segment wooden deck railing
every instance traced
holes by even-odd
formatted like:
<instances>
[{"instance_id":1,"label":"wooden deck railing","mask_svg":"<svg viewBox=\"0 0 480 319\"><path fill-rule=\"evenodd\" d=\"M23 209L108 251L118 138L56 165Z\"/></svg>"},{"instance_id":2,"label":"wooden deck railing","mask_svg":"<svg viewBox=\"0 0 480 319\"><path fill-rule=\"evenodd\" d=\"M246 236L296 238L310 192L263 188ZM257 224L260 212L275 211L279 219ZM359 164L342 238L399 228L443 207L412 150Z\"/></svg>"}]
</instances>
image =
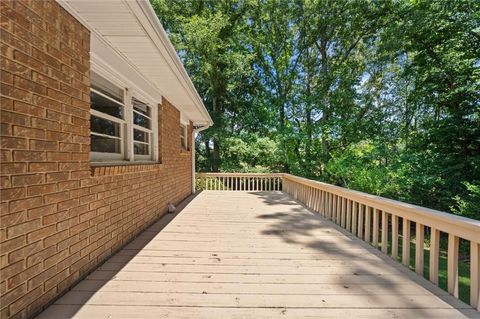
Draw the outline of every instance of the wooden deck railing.
<instances>
[{"instance_id":1,"label":"wooden deck railing","mask_svg":"<svg viewBox=\"0 0 480 319\"><path fill-rule=\"evenodd\" d=\"M430 234L428 276L429 280L437 286L439 282L440 233L448 234L447 264L447 289L449 293L458 298L459 294L459 243L461 238L470 242L470 305L480 311L480 221L470 219L402 202L376 196L287 174L198 173L197 178L197 184L204 190L225 190L262 191L281 190L301 202L307 207L332 221L397 260L400 247L402 262L406 267L410 266L411 225L415 222L415 271L423 277L424 268L425 230L428 229ZM401 234L402 241L398 242Z\"/></svg>"},{"instance_id":2,"label":"wooden deck railing","mask_svg":"<svg viewBox=\"0 0 480 319\"><path fill-rule=\"evenodd\" d=\"M255 173L196 173L197 183L197 189L206 190L219 190L242 191L278 191L282 190L282 180L283 174L275 174L271 173L267 174Z\"/></svg>"}]
</instances>

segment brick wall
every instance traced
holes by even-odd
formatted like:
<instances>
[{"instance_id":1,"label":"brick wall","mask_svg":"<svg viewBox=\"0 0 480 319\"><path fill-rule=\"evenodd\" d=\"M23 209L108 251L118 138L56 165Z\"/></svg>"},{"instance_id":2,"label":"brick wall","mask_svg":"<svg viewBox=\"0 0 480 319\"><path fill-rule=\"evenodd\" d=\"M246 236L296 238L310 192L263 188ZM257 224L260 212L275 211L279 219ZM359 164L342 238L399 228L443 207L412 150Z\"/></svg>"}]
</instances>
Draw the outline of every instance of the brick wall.
<instances>
[{"instance_id":1,"label":"brick wall","mask_svg":"<svg viewBox=\"0 0 480 319\"><path fill-rule=\"evenodd\" d=\"M164 213L168 202L178 203L191 193L191 152L181 152L179 132L180 114L165 98L160 106L160 157L163 164L104 167L92 167L89 162L89 32L54 1L17 1L1 1L1 141L0 158L1 162L0 283L0 317L29 317L57 296Z\"/></svg>"}]
</instances>

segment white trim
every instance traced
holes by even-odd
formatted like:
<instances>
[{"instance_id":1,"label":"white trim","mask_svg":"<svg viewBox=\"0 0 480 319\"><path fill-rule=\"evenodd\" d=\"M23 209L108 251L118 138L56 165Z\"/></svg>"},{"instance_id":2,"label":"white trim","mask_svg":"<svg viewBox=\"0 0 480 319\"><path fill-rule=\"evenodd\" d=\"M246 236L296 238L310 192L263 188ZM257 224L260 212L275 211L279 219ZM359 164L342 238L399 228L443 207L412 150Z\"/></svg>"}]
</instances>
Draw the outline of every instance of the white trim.
<instances>
[{"instance_id":1,"label":"white trim","mask_svg":"<svg viewBox=\"0 0 480 319\"><path fill-rule=\"evenodd\" d=\"M103 55L109 56L109 62L104 61L99 55L93 52L90 53L91 63L91 70L113 83L123 88L128 87L135 90L137 96L144 100L153 100L158 102L156 103L161 103L163 93L156 88L152 87L149 81L139 74L129 63L125 58L118 56L114 49L110 46L103 48L105 51ZM99 40L96 34L92 33L96 37L91 37L91 40Z\"/></svg>"},{"instance_id":2,"label":"white trim","mask_svg":"<svg viewBox=\"0 0 480 319\"><path fill-rule=\"evenodd\" d=\"M209 126L213 125L213 121L210 116L203 103L203 102L198 93L175 50L172 44L152 7L148 1L140 0L136 0L135 3L139 6L149 23L143 23L142 24L147 32L150 31L145 28L147 25L151 27L157 36L153 37L149 32L151 38L159 48L163 47L167 49L170 58L177 72L173 68L173 66L169 63L170 66L180 81L180 83L185 83L188 88L185 88L195 103L195 107L204 117ZM139 20L139 21L144 22L145 19L137 13L133 6L134 1L127 1L127 3ZM160 42L162 46L159 46Z\"/></svg>"},{"instance_id":3,"label":"white trim","mask_svg":"<svg viewBox=\"0 0 480 319\"><path fill-rule=\"evenodd\" d=\"M177 108L182 109L193 106L196 114L203 120L199 121L197 116L191 119L196 125L211 126L213 122L184 67L152 7L148 1L144 0L125 0L121 2L128 7L132 15L134 15L146 34L157 48L158 52L164 57L171 72L177 79L185 92L192 102L190 105L180 105L174 103ZM127 58L128 54L122 53L110 44L76 9L75 2L70 3L69 0L57 0L57 2L71 14L91 32L91 55L92 69L105 76L114 83L118 83L114 79L97 69L95 65L98 63L101 65L110 65L110 69L119 70L123 70L120 75L121 81L128 83L128 87L136 87L151 97L158 103L162 103L161 96L168 97L170 92L164 92L154 83L142 74L138 68ZM100 60L102 56L108 63Z\"/></svg>"},{"instance_id":4,"label":"white trim","mask_svg":"<svg viewBox=\"0 0 480 319\"><path fill-rule=\"evenodd\" d=\"M132 135L132 141L131 143L133 151L133 160L135 161L148 159L150 160L154 160L158 158L158 147L155 147L155 143L159 140L155 138L156 131L158 133L158 117L155 119L152 117L147 116L140 112L134 110L133 103L133 99L146 105L150 110L150 112L153 116L155 102L151 102L147 99L143 99L142 95L136 95L137 91L135 90L132 97L131 102L131 112L132 118L130 123L131 127ZM146 128L142 126L134 124L133 120L134 118L134 113L138 114L150 120L150 128ZM149 143L144 143L140 141L136 141L133 136L133 130L135 129L147 133L149 136ZM149 155L135 154L134 149L134 144L136 143L147 144L149 147Z\"/></svg>"}]
</instances>

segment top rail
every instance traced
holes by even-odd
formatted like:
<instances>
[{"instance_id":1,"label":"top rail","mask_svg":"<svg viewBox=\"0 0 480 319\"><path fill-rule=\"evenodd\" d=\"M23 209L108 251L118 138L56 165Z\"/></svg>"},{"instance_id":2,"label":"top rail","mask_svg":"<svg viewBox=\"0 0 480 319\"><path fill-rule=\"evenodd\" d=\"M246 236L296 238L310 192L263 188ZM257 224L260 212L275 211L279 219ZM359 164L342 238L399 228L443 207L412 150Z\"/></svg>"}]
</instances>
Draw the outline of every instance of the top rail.
<instances>
[{"instance_id":1,"label":"top rail","mask_svg":"<svg viewBox=\"0 0 480 319\"><path fill-rule=\"evenodd\" d=\"M403 202L348 189L333 185L283 173L197 173L197 184L200 189L207 190L260 191L282 191L289 194L312 210L331 220L353 234L396 259L401 258L401 262L407 267L411 266L410 256L412 241L411 231L414 222L415 252L413 269L420 275L424 276L424 251L426 246L430 250L428 279L437 286L439 282L440 233L448 234L447 282L447 291L458 299L459 293L459 239L470 240L470 305L480 311L480 221L475 220ZM429 229L430 237L427 246L425 242L425 229Z\"/></svg>"},{"instance_id":2,"label":"top rail","mask_svg":"<svg viewBox=\"0 0 480 319\"><path fill-rule=\"evenodd\" d=\"M359 203L395 214L400 217L404 217L431 227L437 227L442 231L454 234L465 239L480 242L480 221L432 209L378 196L333 185L304 178L289 174L283 174L283 178L292 181L308 186L326 191L332 194L354 200Z\"/></svg>"}]
</instances>

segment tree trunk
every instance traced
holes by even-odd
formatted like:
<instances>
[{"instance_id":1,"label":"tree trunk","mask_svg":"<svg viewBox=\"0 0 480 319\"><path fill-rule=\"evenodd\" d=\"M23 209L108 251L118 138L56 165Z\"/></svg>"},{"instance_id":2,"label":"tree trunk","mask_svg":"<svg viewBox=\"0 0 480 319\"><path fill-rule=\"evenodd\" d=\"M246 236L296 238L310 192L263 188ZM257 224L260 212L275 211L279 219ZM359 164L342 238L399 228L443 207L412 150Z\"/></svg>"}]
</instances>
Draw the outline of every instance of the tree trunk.
<instances>
[{"instance_id":1,"label":"tree trunk","mask_svg":"<svg viewBox=\"0 0 480 319\"><path fill-rule=\"evenodd\" d=\"M212 170L213 172L217 172L219 171L220 163L220 147L218 142L215 138L213 141L213 143L214 145L212 157Z\"/></svg>"}]
</instances>

